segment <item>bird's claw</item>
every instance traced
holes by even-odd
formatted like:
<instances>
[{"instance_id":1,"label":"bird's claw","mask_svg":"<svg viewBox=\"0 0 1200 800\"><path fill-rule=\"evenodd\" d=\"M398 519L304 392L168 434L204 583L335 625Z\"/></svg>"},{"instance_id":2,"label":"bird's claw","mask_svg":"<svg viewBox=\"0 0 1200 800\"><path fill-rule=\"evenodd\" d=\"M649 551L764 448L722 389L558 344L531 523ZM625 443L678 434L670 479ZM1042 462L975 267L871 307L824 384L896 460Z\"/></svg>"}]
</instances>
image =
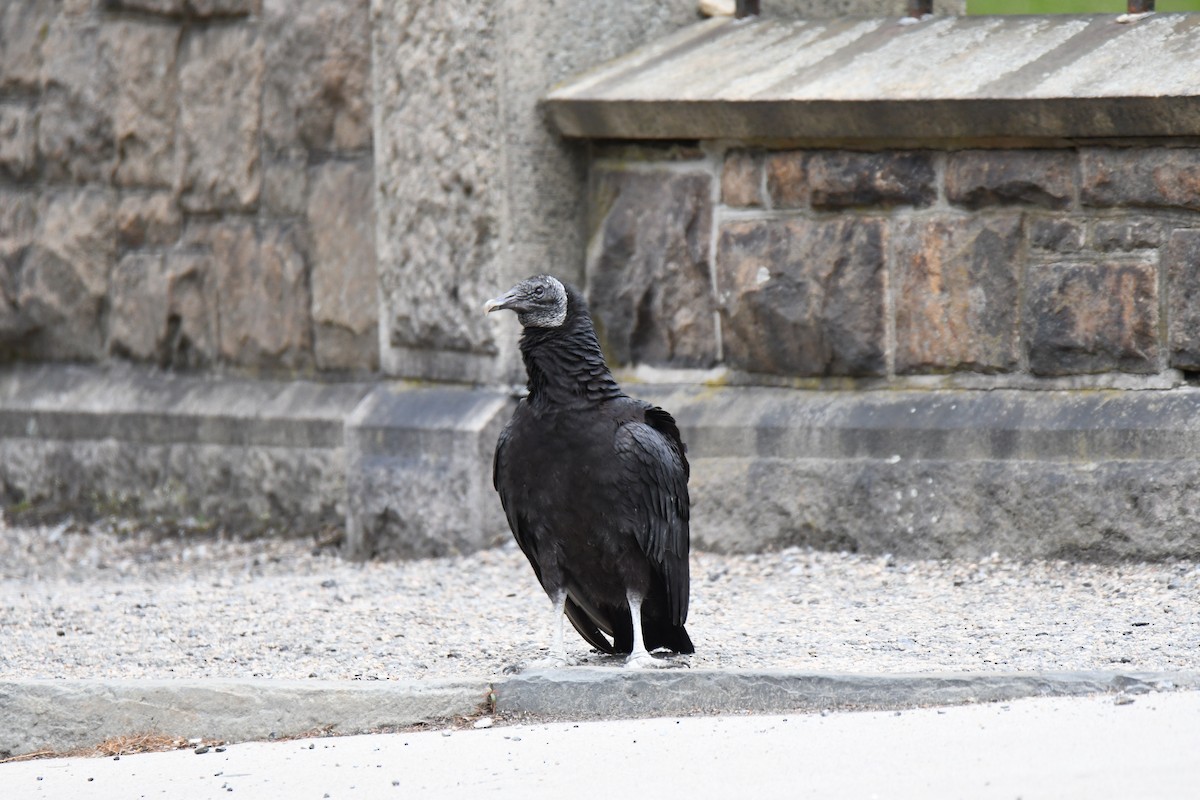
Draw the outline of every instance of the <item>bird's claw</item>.
<instances>
[{"instance_id":1,"label":"bird's claw","mask_svg":"<svg viewBox=\"0 0 1200 800\"><path fill-rule=\"evenodd\" d=\"M576 665L578 661L571 657L564 654L559 655L552 655L534 660L522 666L520 670L522 672L562 668Z\"/></svg>"},{"instance_id":2,"label":"bird's claw","mask_svg":"<svg viewBox=\"0 0 1200 800\"><path fill-rule=\"evenodd\" d=\"M666 662L655 658L648 653L644 652L630 655L625 662L625 669L661 669L669 666Z\"/></svg>"}]
</instances>

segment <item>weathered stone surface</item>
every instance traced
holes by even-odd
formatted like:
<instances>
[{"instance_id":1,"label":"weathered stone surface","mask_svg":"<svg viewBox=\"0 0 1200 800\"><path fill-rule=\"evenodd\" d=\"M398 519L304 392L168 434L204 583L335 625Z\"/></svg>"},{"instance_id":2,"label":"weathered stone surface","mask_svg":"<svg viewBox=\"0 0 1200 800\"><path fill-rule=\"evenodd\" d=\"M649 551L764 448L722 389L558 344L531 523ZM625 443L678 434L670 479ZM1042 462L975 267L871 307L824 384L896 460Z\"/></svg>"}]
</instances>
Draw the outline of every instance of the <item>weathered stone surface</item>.
<instances>
[{"instance_id":1,"label":"weathered stone surface","mask_svg":"<svg viewBox=\"0 0 1200 800\"><path fill-rule=\"evenodd\" d=\"M28 104L4 103L0 105L0 177L6 176L15 180L20 180L31 175L36 168L37 146L36 114Z\"/></svg>"},{"instance_id":2,"label":"weathered stone surface","mask_svg":"<svg viewBox=\"0 0 1200 800\"><path fill-rule=\"evenodd\" d=\"M932 154L925 152L888 151L876 153L841 151L814 151L806 156L806 169L813 208L838 208L905 205L922 206L930 205L937 197Z\"/></svg>"},{"instance_id":3,"label":"weathered stone surface","mask_svg":"<svg viewBox=\"0 0 1200 800\"><path fill-rule=\"evenodd\" d=\"M346 423L348 513L346 551L353 558L407 558L451 555L493 546L510 538L502 510L491 483L490 473L496 439L511 415L511 398L505 393L452 387L405 389L380 386L361 403Z\"/></svg>"},{"instance_id":4,"label":"weathered stone surface","mask_svg":"<svg viewBox=\"0 0 1200 800\"><path fill-rule=\"evenodd\" d=\"M969 369L979 371L1009 371L1017 365L1019 307L1018 282L1021 269L1022 217L1016 213L999 216L950 217L897 219L892 232L896 351L895 370L900 373Z\"/></svg>"},{"instance_id":5,"label":"weathered stone surface","mask_svg":"<svg viewBox=\"0 0 1200 800\"><path fill-rule=\"evenodd\" d=\"M1169 362L1172 367L1191 371L1200 370L1200 230L1176 230L1170 235L1162 256L1162 267L1166 272Z\"/></svg>"},{"instance_id":6,"label":"weathered stone surface","mask_svg":"<svg viewBox=\"0 0 1200 800\"><path fill-rule=\"evenodd\" d=\"M113 112L114 81L111 62L107 59L100 26L90 20L77 21L69 17L59 17L44 32L42 79L45 90L41 98L38 143L45 176L52 181L108 182L115 167L116 154Z\"/></svg>"},{"instance_id":7,"label":"weathered stone surface","mask_svg":"<svg viewBox=\"0 0 1200 800\"><path fill-rule=\"evenodd\" d=\"M373 198L373 172L369 158L358 162L329 162L315 169L307 216L312 243L311 285L316 365L322 369L375 369L378 364L378 287L375 254L375 220Z\"/></svg>"},{"instance_id":8,"label":"weathered stone surface","mask_svg":"<svg viewBox=\"0 0 1200 800\"><path fill-rule=\"evenodd\" d=\"M1190 388L1160 392L974 391L805 392L779 388L639 387L642 397L672 411L689 446L691 465L693 548L748 552L794 545L926 557L980 557L996 551L1010 556L1097 559L1156 557L1152 553L1200 552L1200 537L1186 508L1200 485L1200 391Z\"/></svg>"},{"instance_id":9,"label":"weathered stone surface","mask_svg":"<svg viewBox=\"0 0 1200 800\"><path fill-rule=\"evenodd\" d=\"M5 354L9 351L8 343L19 341L34 326L27 314L22 311L19 301L21 270L25 255L36 234L38 216L36 195L29 191L0 189L0 354Z\"/></svg>"},{"instance_id":10,"label":"weathered stone surface","mask_svg":"<svg viewBox=\"0 0 1200 800\"><path fill-rule=\"evenodd\" d=\"M408 15L384 13L385 20L373 27L378 64L375 73L375 97L386 103L376 114L380 176L376 210L381 222L378 254L388 357L383 366L392 373L422 377L452 377L442 369L466 372L457 378L481 376L497 351L492 325L481 312L482 303L504 289L498 276L504 197L501 181L504 155L499 103L501 88L496 57L503 45L497 31L498 6L462 0L420 4L421 12ZM436 364L423 360L428 350L468 356L457 361L440 356ZM529 274L555 268L542 263L525 265Z\"/></svg>"},{"instance_id":11,"label":"weathered stone surface","mask_svg":"<svg viewBox=\"0 0 1200 800\"><path fill-rule=\"evenodd\" d=\"M762 196L763 164L762 155L756 152L743 150L733 150L726 155L721 178L721 198L723 203L729 206L742 208L762 206L763 202Z\"/></svg>"},{"instance_id":12,"label":"weathered stone surface","mask_svg":"<svg viewBox=\"0 0 1200 800\"><path fill-rule=\"evenodd\" d=\"M807 207L810 193L806 167L807 151L786 151L766 154L764 165L767 195L773 208L800 208Z\"/></svg>"},{"instance_id":13,"label":"weathered stone surface","mask_svg":"<svg viewBox=\"0 0 1200 800\"><path fill-rule=\"evenodd\" d=\"M947 155L944 182L946 197L952 203L975 209L993 205L1024 204L1058 209L1067 206L1074 196L1075 152L1071 150L973 150L954 152Z\"/></svg>"},{"instance_id":14,"label":"weathered stone surface","mask_svg":"<svg viewBox=\"0 0 1200 800\"><path fill-rule=\"evenodd\" d=\"M1138 261L1103 261L1096 263L1056 263L1031 268L1027 293L1024 326L1029 356L1029 368L1035 375L1058 375L1111 371L1150 373L1158 371L1160 354L1157 269L1153 263Z\"/></svg>"},{"instance_id":15,"label":"weathered stone surface","mask_svg":"<svg viewBox=\"0 0 1200 800\"><path fill-rule=\"evenodd\" d=\"M1073 253L1082 250L1086 235L1086 222L1082 219L1052 216L1027 215L1030 246L1036 250L1042 250L1058 253Z\"/></svg>"},{"instance_id":16,"label":"weathered stone surface","mask_svg":"<svg viewBox=\"0 0 1200 800\"><path fill-rule=\"evenodd\" d=\"M1082 191L1081 200L1085 205L1107 207L1127 206L1168 207L1200 210L1200 148L1148 148L1084 149L1080 155Z\"/></svg>"},{"instance_id":17,"label":"weathered stone surface","mask_svg":"<svg viewBox=\"0 0 1200 800\"><path fill-rule=\"evenodd\" d=\"M108 330L108 347L110 352L139 361L159 361L161 347L165 339L168 304L165 256L160 253L130 253L122 257L112 273L109 297L111 307Z\"/></svg>"},{"instance_id":18,"label":"weathered stone surface","mask_svg":"<svg viewBox=\"0 0 1200 800\"><path fill-rule=\"evenodd\" d=\"M183 39L179 66L181 146L185 160L182 182L184 208L189 211L247 210L255 206L260 194L260 102L263 75L262 42L253 25L193 27Z\"/></svg>"},{"instance_id":19,"label":"weathered stone surface","mask_svg":"<svg viewBox=\"0 0 1200 800\"><path fill-rule=\"evenodd\" d=\"M219 351L223 359L244 366L278 366L294 368L311 365L311 301L301 233L296 225L264 224L260 232L247 220L227 220L219 223L203 223L190 226L183 236L186 244L203 246L214 261L216 304L220 310Z\"/></svg>"},{"instance_id":20,"label":"weathered stone surface","mask_svg":"<svg viewBox=\"0 0 1200 800\"><path fill-rule=\"evenodd\" d=\"M305 535L342 523L345 512L344 422L369 387L352 383L322 384L299 380L277 381L190 376L137 368L44 365L33 367L9 367L0 374L0 496L22 499L48 513L60 512L85 517L117 508L166 528L191 516L247 533Z\"/></svg>"},{"instance_id":21,"label":"weathered stone surface","mask_svg":"<svg viewBox=\"0 0 1200 800\"><path fill-rule=\"evenodd\" d=\"M262 9L262 0L187 0L188 9L196 16L201 18L231 16L245 16L259 13Z\"/></svg>"},{"instance_id":22,"label":"weathered stone surface","mask_svg":"<svg viewBox=\"0 0 1200 800\"><path fill-rule=\"evenodd\" d=\"M298 156L293 158L268 158L264 161L263 170L262 205L265 212L270 216L297 217L305 215L308 199L308 172L307 157Z\"/></svg>"},{"instance_id":23,"label":"weathered stone surface","mask_svg":"<svg viewBox=\"0 0 1200 800\"><path fill-rule=\"evenodd\" d=\"M173 368L192 369L215 365L219 358L219 333L216 285L216 266L212 255L179 251L166 254L168 313L166 324L166 338L161 349L162 362Z\"/></svg>"},{"instance_id":24,"label":"weathered stone surface","mask_svg":"<svg viewBox=\"0 0 1200 800\"><path fill-rule=\"evenodd\" d=\"M118 262L111 280L108 348L111 353L137 361L153 363L163 367L187 369L212 365L216 361L217 322L213 298L212 280L213 264L211 257L190 253L135 252L127 254Z\"/></svg>"},{"instance_id":25,"label":"weathered stone surface","mask_svg":"<svg viewBox=\"0 0 1200 800\"><path fill-rule=\"evenodd\" d=\"M369 0L266 0L263 10L266 73L263 88L263 134L268 153L289 153L301 148L322 151L362 150L372 146L370 80Z\"/></svg>"},{"instance_id":26,"label":"weathered stone surface","mask_svg":"<svg viewBox=\"0 0 1200 800\"><path fill-rule=\"evenodd\" d=\"M179 167L175 146L179 96L179 89L175 62L180 30L177 24L157 24L141 21L115 21L104 25L101 39L113 66L116 91L113 125L117 152L116 181L119 185L170 187L177 182Z\"/></svg>"},{"instance_id":27,"label":"weathered stone surface","mask_svg":"<svg viewBox=\"0 0 1200 800\"><path fill-rule=\"evenodd\" d=\"M1163 222L1153 219L1101 219L1094 222L1093 241L1094 248L1105 251L1128 251L1161 247L1164 237Z\"/></svg>"},{"instance_id":28,"label":"weathered stone surface","mask_svg":"<svg viewBox=\"0 0 1200 800\"><path fill-rule=\"evenodd\" d=\"M103 354L102 316L109 286L109 275L116 258L115 199L111 193L100 189L88 188L60 192L47 199L39 214L38 231L23 264L16 303L34 330L21 348L25 356L49 360L95 359Z\"/></svg>"},{"instance_id":29,"label":"weathered stone surface","mask_svg":"<svg viewBox=\"0 0 1200 800\"><path fill-rule=\"evenodd\" d=\"M600 338L609 358L615 362L697 367L712 365L718 355L709 256L712 217L711 178L705 173L649 172L600 169L594 173L591 215L593 222L587 272L587 291Z\"/></svg>"},{"instance_id":30,"label":"weathered stone surface","mask_svg":"<svg viewBox=\"0 0 1200 800\"><path fill-rule=\"evenodd\" d=\"M41 86L42 64L46 42L46 31L60 10L58 0L22 0L18 2L7 2L0 5L0 91L16 90L23 91L34 91Z\"/></svg>"},{"instance_id":31,"label":"weathered stone surface","mask_svg":"<svg viewBox=\"0 0 1200 800\"><path fill-rule=\"evenodd\" d=\"M109 10L132 11L169 16L182 16L187 0L102 0L104 7Z\"/></svg>"},{"instance_id":32,"label":"weathered stone surface","mask_svg":"<svg viewBox=\"0 0 1200 800\"><path fill-rule=\"evenodd\" d=\"M169 245L177 241L181 233L182 215L171 192L164 191L156 192L127 194L121 197L116 213L117 243L122 248L137 248L145 246L160 247Z\"/></svg>"},{"instance_id":33,"label":"weathered stone surface","mask_svg":"<svg viewBox=\"0 0 1200 800\"><path fill-rule=\"evenodd\" d=\"M820 220L780 220L735 222L721 226L718 249L718 291L723 303L722 329L726 362L736 368L754 372L800 376L877 376L886 372L883 280L884 222L875 218Z\"/></svg>"}]
</instances>

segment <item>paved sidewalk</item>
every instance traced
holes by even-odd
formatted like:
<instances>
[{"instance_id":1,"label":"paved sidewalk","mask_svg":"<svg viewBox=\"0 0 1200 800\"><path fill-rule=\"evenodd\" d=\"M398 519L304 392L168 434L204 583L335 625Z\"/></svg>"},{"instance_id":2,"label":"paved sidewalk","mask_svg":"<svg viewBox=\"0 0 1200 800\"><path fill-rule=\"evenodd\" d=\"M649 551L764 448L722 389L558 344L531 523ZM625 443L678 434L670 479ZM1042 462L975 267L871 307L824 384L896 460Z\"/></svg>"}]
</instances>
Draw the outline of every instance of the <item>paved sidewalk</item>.
<instances>
[{"instance_id":1,"label":"paved sidewalk","mask_svg":"<svg viewBox=\"0 0 1200 800\"><path fill-rule=\"evenodd\" d=\"M4 796L24 800L115 800L161 796L177 800L225 797L352 798L412 797L469 798L495 796L553 800L589 795L650 797L662 793L693 798L881 798L923 800L978 798L1080 800L1181 798L1194 796L1200 781L1196 744L1200 739L1200 692L1175 692L1115 702L1112 697L1048 698L915 711L676 718L590 722L544 722L473 729L242 744L196 754L193 750L98 759L61 759L0 765Z\"/></svg>"}]
</instances>

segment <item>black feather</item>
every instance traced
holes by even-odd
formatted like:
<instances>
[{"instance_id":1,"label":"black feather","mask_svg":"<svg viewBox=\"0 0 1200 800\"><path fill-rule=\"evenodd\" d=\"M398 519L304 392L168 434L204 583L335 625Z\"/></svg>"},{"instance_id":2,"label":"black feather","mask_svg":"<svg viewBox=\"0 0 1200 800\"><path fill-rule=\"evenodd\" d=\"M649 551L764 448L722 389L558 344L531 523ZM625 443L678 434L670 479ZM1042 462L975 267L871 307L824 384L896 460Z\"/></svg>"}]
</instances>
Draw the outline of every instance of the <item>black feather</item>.
<instances>
[{"instance_id":1,"label":"black feather","mask_svg":"<svg viewBox=\"0 0 1200 800\"><path fill-rule=\"evenodd\" d=\"M563 589L567 594L566 616L584 639L601 651L629 653L634 643L627 596L629 590L643 596L642 627L647 650L663 647L686 654L695 651L685 628L689 593L689 465L676 422L667 411L624 395L605 363L584 298L577 290L565 285L567 308L561 323L552 327L524 326L520 347L527 373L529 394L520 403L498 440L494 461L494 482L516 541L529 560L541 585L551 597ZM549 310L518 307L514 303L502 305L539 320L553 317Z\"/></svg>"}]
</instances>

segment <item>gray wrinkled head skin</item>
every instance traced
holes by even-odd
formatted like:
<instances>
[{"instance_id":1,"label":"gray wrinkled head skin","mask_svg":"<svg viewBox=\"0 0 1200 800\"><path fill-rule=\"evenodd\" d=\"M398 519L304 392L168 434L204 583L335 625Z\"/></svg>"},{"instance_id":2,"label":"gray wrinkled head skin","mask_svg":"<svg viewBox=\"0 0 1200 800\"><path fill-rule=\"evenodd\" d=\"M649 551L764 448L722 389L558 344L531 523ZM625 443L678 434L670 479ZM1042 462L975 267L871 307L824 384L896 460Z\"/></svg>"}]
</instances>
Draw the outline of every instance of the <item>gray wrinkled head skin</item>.
<instances>
[{"instance_id":1,"label":"gray wrinkled head skin","mask_svg":"<svg viewBox=\"0 0 1200 800\"><path fill-rule=\"evenodd\" d=\"M504 294L487 302L484 309L488 313L498 310L506 309L514 311L523 327L555 328L562 325L567 315L567 292L560 280L548 275L539 275L527 279L517 284Z\"/></svg>"}]
</instances>

